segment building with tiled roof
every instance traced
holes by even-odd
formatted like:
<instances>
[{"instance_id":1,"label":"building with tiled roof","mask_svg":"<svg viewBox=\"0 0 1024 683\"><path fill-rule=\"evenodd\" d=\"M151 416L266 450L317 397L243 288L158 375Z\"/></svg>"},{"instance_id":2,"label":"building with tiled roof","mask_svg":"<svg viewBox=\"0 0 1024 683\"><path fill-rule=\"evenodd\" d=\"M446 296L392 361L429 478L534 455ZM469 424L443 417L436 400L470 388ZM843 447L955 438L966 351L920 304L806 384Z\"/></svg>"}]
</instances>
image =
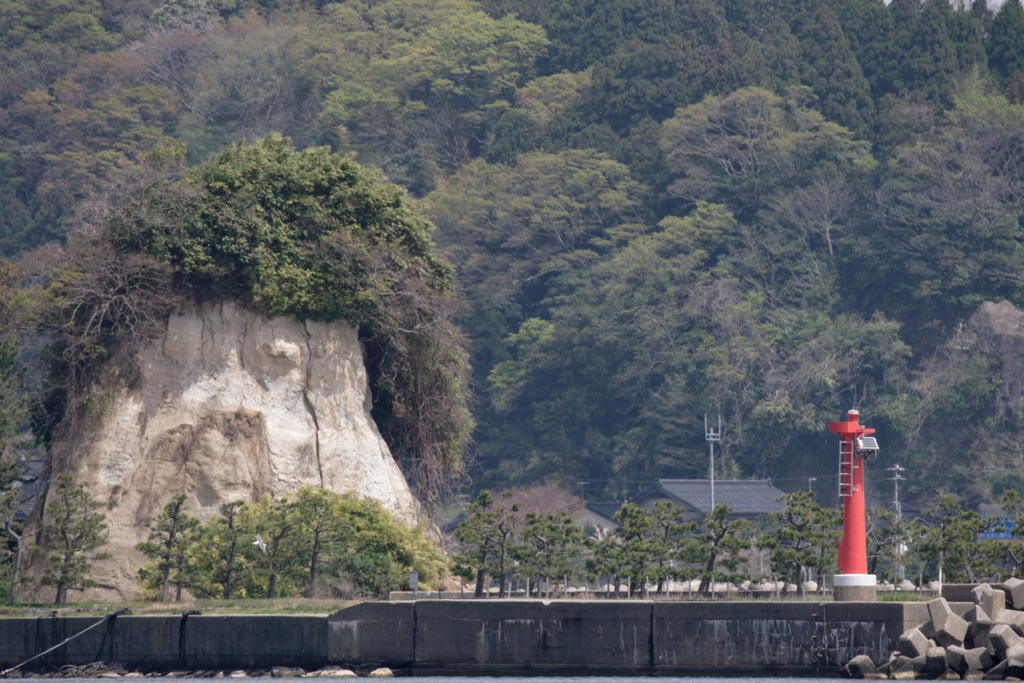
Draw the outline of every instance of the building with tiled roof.
<instances>
[{"instance_id":1,"label":"building with tiled roof","mask_svg":"<svg viewBox=\"0 0 1024 683\"><path fill-rule=\"evenodd\" d=\"M714 485L715 504L725 504L732 508L732 517L755 519L760 516L784 510L784 504L778 500L785 493L771 485L771 480L715 480ZM710 480L660 479L655 486L629 501L644 509L651 510L658 501L668 501L683 511L682 520L702 522L711 509ZM610 530L618 526L611 518L623 503L610 503L587 503L588 521Z\"/></svg>"}]
</instances>

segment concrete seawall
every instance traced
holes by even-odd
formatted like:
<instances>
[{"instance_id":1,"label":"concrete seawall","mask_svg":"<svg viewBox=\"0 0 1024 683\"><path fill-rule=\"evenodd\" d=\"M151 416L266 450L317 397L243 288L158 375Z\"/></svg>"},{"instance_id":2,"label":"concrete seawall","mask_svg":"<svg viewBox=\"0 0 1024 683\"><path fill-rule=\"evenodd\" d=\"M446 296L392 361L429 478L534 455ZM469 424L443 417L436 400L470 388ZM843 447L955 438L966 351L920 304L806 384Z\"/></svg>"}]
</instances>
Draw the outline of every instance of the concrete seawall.
<instances>
[{"instance_id":1,"label":"concrete seawall","mask_svg":"<svg viewBox=\"0 0 1024 683\"><path fill-rule=\"evenodd\" d=\"M122 663L128 667L146 671L213 669L268 669L274 666L297 666L312 670L327 663L327 618L323 616L246 615L242 616L178 616L120 616L78 637L33 663L34 668L57 668L67 664L80 665L98 661ZM104 617L41 617L0 619L0 670L14 666L99 622Z\"/></svg>"},{"instance_id":2,"label":"concrete seawall","mask_svg":"<svg viewBox=\"0 0 1024 683\"><path fill-rule=\"evenodd\" d=\"M925 603L820 603L487 600L479 601L422 600L413 602L357 604L328 616L119 616L71 641L33 664L33 668L53 668L102 661L141 671L267 669L278 665L311 670L335 663L360 669L384 665L411 675L502 674L543 675L834 675L850 658L864 653L877 662L886 661L904 630L928 619ZM0 619L0 669L16 665L99 622L103 617L48 617Z\"/></svg>"},{"instance_id":3,"label":"concrete seawall","mask_svg":"<svg viewBox=\"0 0 1024 683\"><path fill-rule=\"evenodd\" d=\"M456 602L423 600L415 602L360 604L335 613L328 620L329 659L337 664L386 665L420 675L468 674L681 675L718 674L755 675L831 675L854 656L864 654L880 663L886 661L903 631L928 619L924 603L816 603L485 600Z\"/></svg>"}]
</instances>

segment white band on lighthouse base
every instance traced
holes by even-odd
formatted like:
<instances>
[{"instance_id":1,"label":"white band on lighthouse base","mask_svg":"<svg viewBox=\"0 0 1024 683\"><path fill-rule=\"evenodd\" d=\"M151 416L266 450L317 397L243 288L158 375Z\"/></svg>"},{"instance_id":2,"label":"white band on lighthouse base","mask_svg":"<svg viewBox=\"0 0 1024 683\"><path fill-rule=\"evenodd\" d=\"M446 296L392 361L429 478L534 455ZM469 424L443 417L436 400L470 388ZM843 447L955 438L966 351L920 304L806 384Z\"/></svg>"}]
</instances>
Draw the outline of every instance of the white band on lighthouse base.
<instances>
[{"instance_id":1,"label":"white band on lighthouse base","mask_svg":"<svg viewBox=\"0 0 1024 683\"><path fill-rule=\"evenodd\" d=\"M865 574L836 574L833 578L833 585L836 587L861 586L876 586L877 582L875 575Z\"/></svg>"}]
</instances>

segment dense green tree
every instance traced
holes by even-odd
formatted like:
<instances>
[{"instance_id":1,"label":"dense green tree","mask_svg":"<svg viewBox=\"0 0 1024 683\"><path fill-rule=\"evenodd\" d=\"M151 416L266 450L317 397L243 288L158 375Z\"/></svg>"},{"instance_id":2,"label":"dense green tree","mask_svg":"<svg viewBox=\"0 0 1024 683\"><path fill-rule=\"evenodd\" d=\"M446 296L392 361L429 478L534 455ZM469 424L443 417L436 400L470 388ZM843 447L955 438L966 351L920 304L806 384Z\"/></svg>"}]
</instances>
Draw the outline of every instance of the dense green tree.
<instances>
[{"instance_id":1,"label":"dense green tree","mask_svg":"<svg viewBox=\"0 0 1024 683\"><path fill-rule=\"evenodd\" d=\"M177 588L176 601L181 602L183 585L187 584L185 561L199 526L199 521L186 513L183 509L187 494L178 494L166 505L160 515L149 525L150 531L146 542L137 544L136 549L140 551L152 561L152 566L144 568L142 572L144 582L147 573L153 577L152 583L159 585L159 601L166 602L168 586L173 581Z\"/></svg>"},{"instance_id":2,"label":"dense green tree","mask_svg":"<svg viewBox=\"0 0 1024 683\"><path fill-rule=\"evenodd\" d=\"M385 598L390 590L396 590L407 581L411 570L416 570L424 587L437 587L448 574L449 561L433 541L428 538L424 524L412 526L396 519L379 500L364 498L349 493L341 495L333 494L341 520L340 527L343 531L331 550L331 561L336 564L335 576L352 582L358 594Z\"/></svg>"},{"instance_id":3,"label":"dense green tree","mask_svg":"<svg viewBox=\"0 0 1024 683\"><path fill-rule=\"evenodd\" d=\"M581 3L570 0L560 0L551 5L548 15L543 23L552 42L552 61L557 69L581 70L616 51L622 44L632 40L653 43L672 35L677 25L674 3L667 0L591 0Z\"/></svg>"},{"instance_id":4,"label":"dense green tree","mask_svg":"<svg viewBox=\"0 0 1024 683\"><path fill-rule=\"evenodd\" d=\"M108 558L109 554L92 552L106 544L107 528L105 514L96 511L104 504L93 499L85 484L75 484L68 475L58 475L56 490L48 492L46 508L47 519L41 529L47 553L47 561L42 579L43 585L56 585L55 605L61 605L67 603L67 590L83 590L95 585L89 577L91 561Z\"/></svg>"},{"instance_id":5,"label":"dense green tree","mask_svg":"<svg viewBox=\"0 0 1024 683\"><path fill-rule=\"evenodd\" d=\"M994 19L994 12L989 8L987 0L972 0L969 11L981 26L983 41L990 36L992 24Z\"/></svg>"},{"instance_id":6,"label":"dense green tree","mask_svg":"<svg viewBox=\"0 0 1024 683\"><path fill-rule=\"evenodd\" d=\"M4 2L0 7L0 26L4 27L0 37L0 69L4 74L3 81L5 86L0 93L0 106L6 107L23 92L49 86L74 67L78 55L111 50L118 48L117 40L104 28L99 19L103 14L103 6L96 0L68 3L57 0L31 0L27 2Z\"/></svg>"},{"instance_id":7,"label":"dense green tree","mask_svg":"<svg viewBox=\"0 0 1024 683\"><path fill-rule=\"evenodd\" d=\"M495 501L490 491L485 489L478 494L476 500L467 509L467 518L456 528L455 535L461 545L461 550L456 559L460 564L473 570L476 577L476 584L474 597L479 598L483 596L487 574L490 567L490 559L495 543L494 533L495 514L493 509Z\"/></svg>"},{"instance_id":8,"label":"dense green tree","mask_svg":"<svg viewBox=\"0 0 1024 683\"><path fill-rule=\"evenodd\" d=\"M222 504L219 515L203 526L199 543L200 548L215 553L215 557L209 558L206 572L209 576L210 582L218 587L220 596L226 600L232 598L239 582L239 576L244 570L247 558L243 552L253 535L245 522L244 503L237 501Z\"/></svg>"},{"instance_id":9,"label":"dense green tree","mask_svg":"<svg viewBox=\"0 0 1024 683\"><path fill-rule=\"evenodd\" d=\"M313 597L316 586L317 574L323 563L325 557L329 557L331 549L340 539L345 530L345 517L338 508L339 498L334 494L324 489L315 489L305 486L296 493L296 504L300 518L300 525L304 543L308 548L300 552L309 556L308 584L304 593L305 597Z\"/></svg>"},{"instance_id":10,"label":"dense green tree","mask_svg":"<svg viewBox=\"0 0 1024 683\"><path fill-rule=\"evenodd\" d=\"M985 577L997 576L997 571L990 563L991 551L990 544L981 540L981 534L994 530L998 523L997 519L985 518L975 511L963 509L950 495L943 495L937 506L924 509L924 514L931 520L930 524L919 523L912 526L912 532L915 537L914 550L926 564L934 563L936 573L941 572L945 581L974 583Z\"/></svg>"},{"instance_id":11,"label":"dense green tree","mask_svg":"<svg viewBox=\"0 0 1024 683\"><path fill-rule=\"evenodd\" d=\"M522 577L535 581L538 597L543 593L545 584L564 583L571 571L573 560L581 556L584 548L581 528L575 524L571 517L562 510L549 513L527 512L520 532L521 544L511 548L511 555L519 564L518 572Z\"/></svg>"},{"instance_id":12,"label":"dense green tree","mask_svg":"<svg viewBox=\"0 0 1024 683\"><path fill-rule=\"evenodd\" d=\"M606 580L608 589L614 588L614 595L616 599L622 597L619 591L622 577L627 576L629 561L628 555L617 537L612 534L607 534L597 539L586 539L585 543L589 551L585 564L589 577L593 580Z\"/></svg>"},{"instance_id":13,"label":"dense green tree","mask_svg":"<svg viewBox=\"0 0 1024 683\"><path fill-rule=\"evenodd\" d=\"M725 504L719 504L706 515L701 531L683 551L682 557L687 561L698 564L700 568L700 585L697 592L704 593L713 592L715 582L723 582L738 583L749 578L749 574L739 571L741 565L746 561L741 553L752 546L748 538L753 531L753 525L747 520L740 518L729 519L733 510Z\"/></svg>"},{"instance_id":14,"label":"dense green tree","mask_svg":"<svg viewBox=\"0 0 1024 683\"><path fill-rule=\"evenodd\" d=\"M744 213L782 186L792 186L816 166L827 160L841 163L840 168L871 164L867 149L856 142L848 130L825 120L817 111L807 108L813 96L807 88L789 88L784 98L759 88L744 88L724 97L708 97L698 104L677 110L676 115L664 123L663 144L676 179L668 188L669 194L687 201L712 200L730 205Z\"/></svg>"},{"instance_id":15,"label":"dense green tree","mask_svg":"<svg viewBox=\"0 0 1024 683\"><path fill-rule=\"evenodd\" d=\"M513 494L507 490L501 494L501 499L498 503L493 524L494 554L492 575L497 576L499 580L499 598L507 597L507 580L511 573L512 561L511 549L523 520L519 515L521 504L512 502Z\"/></svg>"},{"instance_id":16,"label":"dense green tree","mask_svg":"<svg viewBox=\"0 0 1024 683\"><path fill-rule=\"evenodd\" d=\"M697 522L682 522L683 509L675 507L670 501L657 501L651 513L654 525L652 536L652 562L655 577L658 583L658 594L662 593L666 588L668 581L680 575L674 559L678 557L680 548L685 538L696 530Z\"/></svg>"},{"instance_id":17,"label":"dense green tree","mask_svg":"<svg viewBox=\"0 0 1024 683\"><path fill-rule=\"evenodd\" d=\"M990 70L1000 78L1004 79L1014 73L1024 72L1024 9L1019 0L1006 0L1002 5L992 21L991 31L986 46Z\"/></svg>"},{"instance_id":18,"label":"dense green tree","mask_svg":"<svg viewBox=\"0 0 1024 683\"><path fill-rule=\"evenodd\" d=\"M900 163L891 167L875 195L872 216L882 230L869 234L874 263L872 278L885 273L899 274L886 289L890 295L902 297L901 306L953 314L972 309L985 299L1018 298L1016 273L1021 257L1019 215L1022 209L1022 175L1013 163L1006 167L1007 141L1020 129L1020 110L1000 97L989 95L979 81L966 81L944 123L895 152Z\"/></svg>"},{"instance_id":19,"label":"dense green tree","mask_svg":"<svg viewBox=\"0 0 1024 683\"><path fill-rule=\"evenodd\" d=\"M901 578L899 573L900 567L906 567L905 551L912 539L909 524L898 518L895 512L881 508L867 511L866 518L867 529L866 533L867 543L868 573L884 578L898 584Z\"/></svg>"},{"instance_id":20,"label":"dense green tree","mask_svg":"<svg viewBox=\"0 0 1024 683\"><path fill-rule=\"evenodd\" d=\"M236 502L222 505L220 514L198 528L190 550L185 555L182 583L196 598L269 597L272 584L274 597L381 597L401 586L412 569L418 571L423 585L434 586L444 576L449 564L438 548L424 536L424 527L398 522L379 501L305 487L290 501L264 498L255 504ZM258 533L267 544L266 554L252 541ZM153 573L152 587L159 585L160 574Z\"/></svg>"},{"instance_id":21,"label":"dense green tree","mask_svg":"<svg viewBox=\"0 0 1024 683\"><path fill-rule=\"evenodd\" d=\"M299 583L298 576L302 575L305 568L296 561L299 556L299 543L297 527L302 523L301 511L295 501L285 499L275 500L265 496L254 509L256 527L261 538L265 536L265 548L251 547L249 551L253 554L263 552L264 558L257 557L257 563L262 559L262 567L258 570L266 582L266 598L272 599L280 595L278 585L279 578L284 589L287 585Z\"/></svg>"},{"instance_id":22,"label":"dense green tree","mask_svg":"<svg viewBox=\"0 0 1024 683\"><path fill-rule=\"evenodd\" d=\"M850 48L868 83L872 94L876 101L892 91L899 56L893 44L894 15L882 0L836 0L831 6Z\"/></svg>"},{"instance_id":23,"label":"dense green tree","mask_svg":"<svg viewBox=\"0 0 1024 683\"><path fill-rule=\"evenodd\" d=\"M955 6L951 3L937 5L937 8L944 17L950 41L953 47L959 72L969 71L973 68L980 67L984 68L987 63L984 38L985 32L983 20L962 4Z\"/></svg>"},{"instance_id":24,"label":"dense green tree","mask_svg":"<svg viewBox=\"0 0 1024 683\"><path fill-rule=\"evenodd\" d=\"M476 577L475 597L482 597L487 575L499 578L499 597L507 597L507 580L510 573L512 557L510 551L522 522L519 512L521 504L512 502L513 494L509 491L503 492L497 501L488 490L480 491L475 502L468 507L466 520L460 524L454 535L464 546L457 559L461 564L474 570Z\"/></svg>"},{"instance_id":25,"label":"dense green tree","mask_svg":"<svg viewBox=\"0 0 1024 683\"><path fill-rule=\"evenodd\" d=\"M658 566L659 535L656 530L654 517L651 512L643 509L632 503L626 503L615 513L613 518L618 524L613 533L619 542L618 552L623 554L624 563L620 571L622 576L629 579L629 596L631 597L639 590L643 590L643 598L647 597L648 587L653 580L657 580Z\"/></svg>"},{"instance_id":26,"label":"dense green tree","mask_svg":"<svg viewBox=\"0 0 1024 683\"><path fill-rule=\"evenodd\" d=\"M646 188L632 180L626 167L591 150L570 150L559 154L531 153L517 157L514 167L476 161L451 179L446 187L425 200L426 212L438 227L437 242L448 250L460 273L461 281L477 300L497 309L513 320L528 316L545 294L544 283L556 274L585 267L611 248L639 230L637 210Z\"/></svg>"},{"instance_id":27,"label":"dense green tree","mask_svg":"<svg viewBox=\"0 0 1024 683\"><path fill-rule=\"evenodd\" d=\"M697 56L691 44L681 37L675 36L656 43L633 41L626 44L619 51L593 64L591 82L578 103L578 114L588 121L606 121L617 131L625 131L647 117L660 121L668 118L677 107L691 104L707 93L717 91L717 85L705 73L706 66Z\"/></svg>"},{"instance_id":28,"label":"dense green tree","mask_svg":"<svg viewBox=\"0 0 1024 683\"><path fill-rule=\"evenodd\" d=\"M865 137L871 129L873 104L869 92L869 86L836 18L827 5L819 5L798 23L795 33L800 40L803 51L804 76L801 81L811 88L818 99L816 106L828 120L838 123L852 131L859 137Z\"/></svg>"},{"instance_id":29,"label":"dense green tree","mask_svg":"<svg viewBox=\"0 0 1024 683\"><path fill-rule=\"evenodd\" d=\"M772 568L787 581L797 584L799 596L804 594L801 572L805 567L816 572L833 566L836 560L835 551L837 539L830 537L830 533L838 526L841 520L834 510L820 507L815 501L812 493L800 491L783 496L782 501L786 504L783 513L772 513L776 528L760 537L757 543L759 547L771 550Z\"/></svg>"},{"instance_id":30,"label":"dense green tree","mask_svg":"<svg viewBox=\"0 0 1024 683\"><path fill-rule=\"evenodd\" d=\"M912 91L918 91L932 98L941 98L948 97L948 93L959 70L955 51L948 32L940 5L948 10L949 4L944 0L941 4L936 0L926 0L920 12L908 53L902 59L898 71L902 85Z\"/></svg>"},{"instance_id":31,"label":"dense green tree","mask_svg":"<svg viewBox=\"0 0 1024 683\"><path fill-rule=\"evenodd\" d=\"M526 110L512 109L502 114L493 129L494 140L488 147L485 159L490 163L511 164L519 155L535 150L540 140L541 127Z\"/></svg>"}]
</instances>

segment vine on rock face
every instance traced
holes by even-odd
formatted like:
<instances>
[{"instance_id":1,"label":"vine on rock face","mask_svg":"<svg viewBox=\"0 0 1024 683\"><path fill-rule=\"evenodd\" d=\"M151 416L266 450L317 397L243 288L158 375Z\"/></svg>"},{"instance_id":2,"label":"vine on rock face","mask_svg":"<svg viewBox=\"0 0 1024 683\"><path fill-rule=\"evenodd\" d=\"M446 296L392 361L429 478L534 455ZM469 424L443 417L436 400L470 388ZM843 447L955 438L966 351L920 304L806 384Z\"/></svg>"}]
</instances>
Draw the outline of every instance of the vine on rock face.
<instances>
[{"instance_id":1,"label":"vine on rock face","mask_svg":"<svg viewBox=\"0 0 1024 683\"><path fill-rule=\"evenodd\" d=\"M64 367L87 373L90 358L108 357L122 346L134 346L151 335L150 323L181 298L196 302L232 299L265 315L327 322L342 319L357 327L366 346L375 400L374 416L395 456L418 460L420 494L426 503L437 502L463 467L462 454L474 425L467 406L468 363L463 335L451 321L461 303L451 290L454 269L432 251L430 224L410 210L403 189L389 183L381 174L322 148L295 151L286 137L271 135L248 147L238 142L204 164L184 172L184 146L165 138L148 157L141 173L114 186L103 201L93 202L84 227L48 272L46 286L39 289L55 304L49 307L49 329L58 330ZM64 291L91 277L97 286L88 290L96 296L70 304ZM77 251L100 254L105 270L89 269L89 261L71 256ZM113 263L131 266L140 274L122 286ZM126 307L118 302L133 297L154 305ZM82 387L82 377L71 383Z\"/></svg>"}]
</instances>

